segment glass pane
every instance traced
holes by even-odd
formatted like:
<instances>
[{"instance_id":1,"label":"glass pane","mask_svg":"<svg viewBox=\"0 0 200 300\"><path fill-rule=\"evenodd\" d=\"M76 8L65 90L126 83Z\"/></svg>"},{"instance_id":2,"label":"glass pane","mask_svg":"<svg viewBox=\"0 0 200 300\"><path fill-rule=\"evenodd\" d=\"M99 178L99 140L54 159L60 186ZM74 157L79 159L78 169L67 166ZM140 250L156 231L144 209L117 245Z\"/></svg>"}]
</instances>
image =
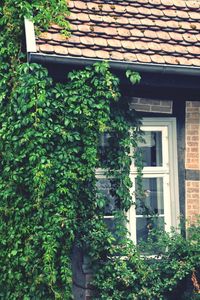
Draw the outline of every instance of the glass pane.
<instances>
[{"instance_id":1,"label":"glass pane","mask_svg":"<svg viewBox=\"0 0 200 300\"><path fill-rule=\"evenodd\" d=\"M159 177L157 178L143 178L142 181L144 193L144 197L139 199L136 199L136 214L139 215L155 215L164 214L164 205L163 184L163 178Z\"/></svg>"},{"instance_id":2,"label":"glass pane","mask_svg":"<svg viewBox=\"0 0 200 300\"><path fill-rule=\"evenodd\" d=\"M99 178L97 182L97 186L98 190L99 190L106 201L105 211L105 215L112 215L112 214L115 209L115 201L114 196L111 195L111 184L109 180L110 179L104 178Z\"/></svg>"},{"instance_id":3,"label":"glass pane","mask_svg":"<svg viewBox=\"0 0 200 300\"><path fill-rule=\"evenodd\" d=\"M115 222L114 218L104 218L104 221L108 228L110 232L112 232L114 235L115 231Z\"/></svg>"},{"instance_id":4,"label":"glass pane","mask_svg":"<svg viewBox=\"0 0 200 300\"><path fill-rule=\"evenodd\" d=\"M109 133L105 132L107 133L102 133L99 137L98 149L100 161L102 165L103 164L106 163L109 149L110 145L110 133Z\"/></svg>"},{"instance_id":5,"label":"glass pane","mask_svg":"<svg viewBox=\"0 0 200 300\"><path fill-rule=\"evenodd\" d=\"M143 162L144 167L147 166L162 166L163 162L162 161L162 132L160 131L144 131L144 138L145 142L139 144L138 146L142 152Z\"/></svg>"},{"instance_id":6,"label":"glass pane","mask_svg":"<svg viewBox=\"0 0 200 300\"><path fill-rule=\"evenodd\" d=\"M141 241L146 241L148 236L149 231L156 228L163 229L164 229L164 217L137 217L136 220L136 229L137 243Z\"/></svg>"}]
</instances>

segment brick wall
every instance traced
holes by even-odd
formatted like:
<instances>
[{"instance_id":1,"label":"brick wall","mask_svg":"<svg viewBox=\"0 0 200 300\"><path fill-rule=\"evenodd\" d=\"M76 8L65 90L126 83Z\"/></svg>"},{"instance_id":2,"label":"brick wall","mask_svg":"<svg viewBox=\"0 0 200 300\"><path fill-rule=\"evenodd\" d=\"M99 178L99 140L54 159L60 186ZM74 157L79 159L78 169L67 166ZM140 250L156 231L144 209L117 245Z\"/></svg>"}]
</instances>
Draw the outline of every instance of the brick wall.
<instances>
[{"instance_id":1,"label":"brick wall","mask_svg":"<svg viewBox=\"0 0 200 300\"><path fill-rule=\"evenodd\" d=\"M186 142L185 149L186 147L185 156L186 182L186 216L191 222L195 221L197 215L200 214L200 101L186 101Z\"/></svg>"},{"instance_id":2,"label":"brick wall","mask_svg":"<svg viewBox=\"0 0 200 300\"><path fill-rule=\"evenodd\" d=\"M131 109L135 109L137 111L146 112L159 113L172 114L173 101L161 100L156 100L152 99L140 98L132 97L130 103L130 107Z\"/></svg>"}]
</instances>

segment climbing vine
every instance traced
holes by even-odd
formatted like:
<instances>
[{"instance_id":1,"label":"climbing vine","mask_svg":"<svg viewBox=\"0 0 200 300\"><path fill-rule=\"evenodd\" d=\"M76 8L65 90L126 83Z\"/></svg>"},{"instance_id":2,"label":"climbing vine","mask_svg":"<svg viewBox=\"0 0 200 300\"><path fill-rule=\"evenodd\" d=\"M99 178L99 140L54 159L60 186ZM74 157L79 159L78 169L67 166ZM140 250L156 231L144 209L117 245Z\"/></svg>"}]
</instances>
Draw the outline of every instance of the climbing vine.
<instances>
[{"instance_id":1,"label":"climbing vine","mask_svg":"<svg viewBox=\"0 0 200 300\"><path fill-rule=\"evenodd\" d=\"M171 237L163 233L164 241L152 237L163 249L172 244L166 260L161 260L161 264L153 264L141 258L138 250L129 238L126 226L126 213L133 204L130 192L131 182L129 176L130 165L133 157L137 163L138 173L138 185L142 194L141 180L142 168L138 152L130 156L130 147L136 148L140 132L139 128L140 122L134 111L130 111L128 101L120 99L119 79L112 74L106 62L67 74L65 83L56 83L49 77L46 69L39 65L25 63L23 22L25 17L33 20L38 30L45 28L54 21L64 28L63 33L68 34L69 25L65 17L68 12L65 0L55 1L21 1L6 0L0 2L0 138L0 237L0 299L7 300L72 299L72 264L71 259L72 249L75 244L83 248L92 263L95 276L93 282L97 293L95 297L102 300L145 299L161 299L192 271L194 283L199 287L194 267L199 264L198 253L198 235L196 229L192 230L191 246L177 234L173 244ZM95 171L97 167L103 169L105 178L109 178L110 186L110 194L114 200L112 232L103 219L108 200L98 188L98 181ZM99 143L99 136L104 134L108 136L108 146L103 159ZM127 76L133 84L141 79L138 74L127 70ZM167 268L169 259L176 253L179 246L179 256L171 265L172 273ZM153 276L148 274L153 267ZM149 238L148 248L151 244L151 237ZM170 274L170 283L166 278ZM160 280L162 274L164 281Z\"/></svg>"}]
</instances>

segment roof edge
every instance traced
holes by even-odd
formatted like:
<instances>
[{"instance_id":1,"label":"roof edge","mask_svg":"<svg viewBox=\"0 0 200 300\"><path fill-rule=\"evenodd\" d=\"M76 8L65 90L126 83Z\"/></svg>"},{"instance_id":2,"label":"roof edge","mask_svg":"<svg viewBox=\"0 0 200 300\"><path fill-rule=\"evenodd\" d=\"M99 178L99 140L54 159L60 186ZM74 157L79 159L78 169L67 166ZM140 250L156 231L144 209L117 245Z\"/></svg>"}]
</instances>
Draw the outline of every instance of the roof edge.
<instances>
[{"instance_id":1,"label":"roof edge","mask_svg":"<svg viewBox=\"0 0 200 300\"><path fill-rule=\"evenodd\" d=\"M33 53L37 52L36 47L36 40L34 26L33 22L25 17L24 20L25 31L26 43L26 47L27 53L33 52L31 53Z\"/></svg>"},{"instance_id":2,"label":"roof edge","mask_svg":"<svg viewBox=\"0 0 200 300\"><path fill-rule=\"evenodd\" d=\"M187 66L159 64L142 63L126 61L119 61L107 60L111 67L111 68L119 70L125 70L129 69L140 72L152 73L178 75L200 76L200 67L189 67ZM65 65L80 66L84 66L91 65L97 62L101 62L103 59L94 59L90 58L66 56L51 54L45 54L30 52L28 55L28 61L31 62L48 64L49 63L53 63Z\"/></svg>"}]
</instances>

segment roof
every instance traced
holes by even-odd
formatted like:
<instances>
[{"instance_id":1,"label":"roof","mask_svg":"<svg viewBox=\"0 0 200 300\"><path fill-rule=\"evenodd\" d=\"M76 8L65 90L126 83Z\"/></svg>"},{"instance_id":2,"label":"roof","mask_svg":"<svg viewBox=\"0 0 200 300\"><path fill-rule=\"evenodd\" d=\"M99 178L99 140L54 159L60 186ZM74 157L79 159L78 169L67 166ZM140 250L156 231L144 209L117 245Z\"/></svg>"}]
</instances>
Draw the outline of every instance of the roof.
<instances>
[{"instance_id":1,"label":"roof","mask_svg":"<svg viewBox=\"0 0 200 300\"><path fill-rule=\"evenodd\" d=\"M68 39L61 34L61 28L56 25L52 25L47 32L43 32L36 39L36 51L41 54L56 55L60 55L66 57L72 57L94 59L103 59L113 61L124 61L149 64L200 67L200 2L194 1L170 0L130 0L122 1L98 0L88 1L70 0L69 5L71 13L69 19L71 26L71 35Z\"/></svg>"}]
</instances>

